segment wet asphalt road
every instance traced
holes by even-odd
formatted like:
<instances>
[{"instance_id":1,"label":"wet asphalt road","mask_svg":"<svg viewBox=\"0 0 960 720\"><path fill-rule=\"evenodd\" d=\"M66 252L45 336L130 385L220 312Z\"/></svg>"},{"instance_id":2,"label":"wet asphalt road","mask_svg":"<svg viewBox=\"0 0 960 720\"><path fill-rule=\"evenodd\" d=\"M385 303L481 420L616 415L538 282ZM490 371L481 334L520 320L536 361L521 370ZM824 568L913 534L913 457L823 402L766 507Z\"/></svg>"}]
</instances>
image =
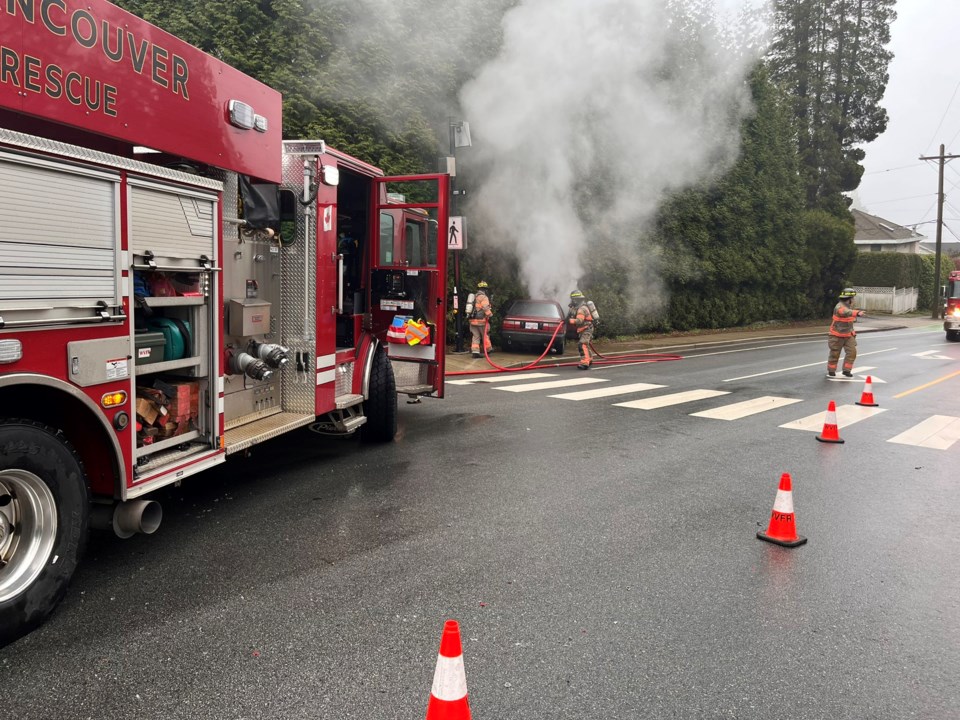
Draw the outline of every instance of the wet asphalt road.
<instances>
[{"instance_id":1,"label":"wet asphalt road","mask_svg":"<svg viewBox=\"0 0 960 720\"><path fill-rule=\"evenodd\" d=\"M298 432L160 495L166 515L157 535L122 541L96 537L59 612L41 629L0 652L0 708L14 718L423 718L444 619L460 620L473 718L960 718L960 541L957 530L959 444L939 451L885 442L932 414L958 416L960 376L915 390L960 370L960 344L947 344L941 333L912 330L861 335L859 366L875 365L875 395L886 412L841 430L844 446L817 444L813 434L778 425L860 398L863 384L829 382L822 376L823 340L770 342L701 351L679 362L593 370L589 375L614 382L663 384L662 394L706 387L731 393L682 406L640 411L612 405L641 395L576 402L548 397L564 390L512 394L488 385L449 386L446 400L401 407L402 435L396 443L372 448ZM790 550L756 540L756 531L767 525L781 472L792 473L798 528L809 544ZM763 395L787 396L803 402L735 421L690 417L689 413ZM557 368L557 378L586 374Z\"/></svg>"}]
</instances>

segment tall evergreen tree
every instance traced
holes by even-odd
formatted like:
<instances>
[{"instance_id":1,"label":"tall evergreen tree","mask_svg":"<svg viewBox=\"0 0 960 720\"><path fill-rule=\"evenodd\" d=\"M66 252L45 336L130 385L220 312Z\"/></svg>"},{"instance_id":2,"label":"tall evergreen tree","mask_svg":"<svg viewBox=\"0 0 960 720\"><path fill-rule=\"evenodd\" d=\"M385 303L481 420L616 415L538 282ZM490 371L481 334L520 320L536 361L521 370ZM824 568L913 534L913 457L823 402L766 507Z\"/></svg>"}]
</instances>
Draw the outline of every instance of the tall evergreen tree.
<instances>
[{"instance_id":1,"label":"tall evergreen tree","mask_svg":"<svg viewBox=\"0 0 960 720\"><path fill-rule=\"evenodd\" d=\"M873 140L886 129L888 114L880 104L889 78L888 67L893 55L886 47L890 39L890 24L895 19L894 0L774 0L774 39L769 58L772 75L792 96L808 208L821 208L842 216L848 205L841 194L858 187L862 174L863 144Z\"/></svg>"}]
</instances>

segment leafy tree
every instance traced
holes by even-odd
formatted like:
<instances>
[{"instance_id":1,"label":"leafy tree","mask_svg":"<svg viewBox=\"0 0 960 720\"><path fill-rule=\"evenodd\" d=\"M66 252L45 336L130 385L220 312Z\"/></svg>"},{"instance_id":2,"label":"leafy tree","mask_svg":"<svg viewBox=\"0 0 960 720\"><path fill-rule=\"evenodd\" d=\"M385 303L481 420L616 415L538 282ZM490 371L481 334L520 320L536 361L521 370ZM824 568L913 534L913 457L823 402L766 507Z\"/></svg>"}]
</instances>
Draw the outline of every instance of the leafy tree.
<instances>
[{"instance_id":1,"label":"leafy tree","mask_svg":"<svg viewBox=\"0 0 960 720\"><path fill-rule=\"evenodd\" d=\"M732 326L774 319L809 316L818 305L819 292L812 299L809 284L812 268L807 248L808 238L802 229L802 190L797 173L797 154L793 139L792 120L780 91L773 86L765 69L757 68L750 82L756 110L755 115L743 123L741 156L733 168L713 187L687 191L675 197L661 212L657 234L665 253L664 265L672 290L669 312L663 326L679 329Z\"/></svg>"},{"instance_id":2,"label":"leafy tree","mask_svg":"<svg viewBox=\"0 0 960 720\"><path fill-rule=\"evenodd\" d=\"M862 177L864 152L860 146L873 140L885 130L888 117L880 103L888 81L888 67L893 55L885 47L890 41L890 24L895 19L894 0L774 0L775 39L768 58L773 76L792 96L808 208L820 207L839 215L845 215L848 205L842 193L857 188Z\"/></svg>"}]
</instances>

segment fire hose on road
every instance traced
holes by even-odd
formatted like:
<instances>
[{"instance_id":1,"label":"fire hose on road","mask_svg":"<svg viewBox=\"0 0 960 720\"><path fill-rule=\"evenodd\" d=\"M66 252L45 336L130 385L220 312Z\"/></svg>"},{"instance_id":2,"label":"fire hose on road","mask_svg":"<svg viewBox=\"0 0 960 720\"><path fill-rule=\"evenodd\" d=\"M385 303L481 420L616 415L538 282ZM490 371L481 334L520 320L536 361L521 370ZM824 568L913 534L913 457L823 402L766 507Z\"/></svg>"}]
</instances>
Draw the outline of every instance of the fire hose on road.
<instances>
[{"instance_id":1,"label":"fire hose on road","mask_svg":"<svg viewBox=\"0 0 960 720\"><path fill-rule=\"evenodd\" d=\"M552 367L570 367L578 365L580 361L540 364L543 359L549 352L558 333L566 326L562 323L558 326L542 354L530 364L516 368L508 368L497 364L491 359L486 346L486 339L489 323L485 323L482 346L485 359L492 369L480 370L471 370L447 372L444 376L480 375L515 372ZM614 358L605 356L597 351L591 341L590 348L597 358L591 365L617 365L638 364L679 360L683 358L679 355L651 353L625 353Z\"/></svg>"}]
</instances>

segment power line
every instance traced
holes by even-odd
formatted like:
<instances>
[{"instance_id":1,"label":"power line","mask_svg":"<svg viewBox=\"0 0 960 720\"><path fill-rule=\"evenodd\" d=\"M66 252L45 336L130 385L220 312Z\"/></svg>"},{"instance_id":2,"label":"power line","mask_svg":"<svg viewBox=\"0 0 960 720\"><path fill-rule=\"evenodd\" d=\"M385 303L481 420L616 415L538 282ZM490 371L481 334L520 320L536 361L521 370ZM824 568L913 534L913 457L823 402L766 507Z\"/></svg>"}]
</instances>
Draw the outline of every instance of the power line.
<instances>
[{"instance_id":1,"label":"power line","mask_svg":"<svg viewBox=\"0 0 960 720\"><path fill-rule=\"evenodd\" d=\"M914 164L896 167L880 170L872 171L864 173L864 175L869 175L885 173L899 170L917 167L922 166L926 166L926 163L916 163Z\"/></svg>"},{"instance_id":2,"label":"power line","mask_svg":"<svg viewBox=\"0 0 960 720\"><path fill-rule=\"evenodd\" d=\"M955 232L950 227L946 222L943 222L943 226L947 228L947 230L956 238L954 239L960 240L960 235L959 235Z\"/></svg>"},{"instance_id":3,"label":"power line","mask_svg":"<svg viewBox=\"0 0 960 720\"><path fill-rule=\"evenodd\" d=\"M960 90L960 81L958 81L950 100L946 107L939 123L930 140L927 144L927 148L931 145L939 132L957 94L958 90ZM947 144L952 144L953 140L952 141Z\"/></svg>"},{"instance_id":4,"label":"power line","mask_svg":"<svg viewBox=\"0 0 960 720\"><path fill-rule=\"evenodd\" d=\"M872 206L878 204L886 204L908 200L930 197L930 193L926 193L921 195L906 197L899 198L882 201L872 201L867 204Z\"/></svg>"},{"instance_id":5,"label":"power line","mask_svg":"<svg viewBox=\"0 0 960 720\"><path fill-rule=\"evenodd\" d=\"M949 142L947 145L953 145L953 144L956 140L959 135L960 137L960 130L958 130L958 131Z\"/></svg>"}]
</instances>

